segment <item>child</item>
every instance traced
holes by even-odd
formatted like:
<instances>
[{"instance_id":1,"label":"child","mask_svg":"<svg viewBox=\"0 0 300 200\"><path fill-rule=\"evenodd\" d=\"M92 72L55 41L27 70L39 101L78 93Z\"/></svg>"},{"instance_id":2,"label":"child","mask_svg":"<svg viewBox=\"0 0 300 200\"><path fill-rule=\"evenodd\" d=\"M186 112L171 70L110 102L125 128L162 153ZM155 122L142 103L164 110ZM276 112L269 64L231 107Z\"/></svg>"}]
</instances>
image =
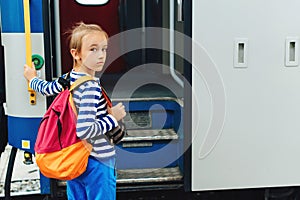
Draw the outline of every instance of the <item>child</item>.
<instances>
[{"instance_id":1,"label":"child","mask_svg":"<svg viewBox=\"0 0 300 200\"><path fill-rule=\"evenodd\" d=\"M90 24L78 23L72 30L70 37L70 52L73 58L76 71L72 70L70 74L70 82L71 84L80 77L88 75L94 77L95 81L88 81L73 91L73 99L78 112L77 127L77 136L90 142L93 146L86 171L81 175L73 180L67 181L67 191L68 199L84 199L95 200L100 199L111 200L116 199L116 185L115 162L115 150L113 145L104 134L118 126L117 121L121 120L126 114L124 106L120 103L112 108L109 115L107 108L106 102L102 94L99 79L95 77L95 72L101 71L105 62L108 36L98 25ZM31 78L30 85L34 83L35 78ZM54 91L44 91L45 95ZM54 82L52 84L60 85ZM31 87L36 90L37 88Z\"/></svg>"}]
</instances>

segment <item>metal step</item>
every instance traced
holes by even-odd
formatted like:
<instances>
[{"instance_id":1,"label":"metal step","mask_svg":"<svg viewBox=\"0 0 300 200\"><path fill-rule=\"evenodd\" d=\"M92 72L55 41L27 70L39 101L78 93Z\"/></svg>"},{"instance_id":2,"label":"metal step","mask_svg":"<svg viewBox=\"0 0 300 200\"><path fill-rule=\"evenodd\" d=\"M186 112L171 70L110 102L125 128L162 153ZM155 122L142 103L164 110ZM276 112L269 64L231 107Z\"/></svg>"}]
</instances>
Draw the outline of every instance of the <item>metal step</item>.
<instances>
[{"instance_id":1,"label":"metal step","mask_svg":"<svg viewBox=\"0 0 300 200\"><path fill-rule=\"evenodd\" d=\"M136 169L118 170L117 183L120 184L127 184L146 183L153 183L168 182L181 181L183 177L180 171L179 167L173 167L171 168L163 168L143 169Z\"/></svg>"},{"instance_id":2,"label":"metal step","mask_svg":"<svg viewBox=\"0 0 300 200\"><path fill-rule=\"evenodd\" d=\"M174 140L178 139L178 136L174 130L175 129L150 129L144 130L140 129L142 130L127 130L127 134L123 139L122 141L125 142L140 141L144 141L163 140Z\"/></svg>"},{"instance_id":3,"label":"metal step","mask_svg":"<svg viewBox=\"0 0 300 200\"><path fill-rule=\"evenodd\" d=\"M124 122L128 130L133 129L148 129L152 128L152 122L151 117L152 119L151 112L147 111L140 111L138 112L129 112L124 118Z\"/></svg>"},{"instance_id":4,"label":"metal step","mask_svg":"<svg viewBox=\"0 0 300 200\"><path fill-rule=\"evenodd\" d=\"M117 184L134 184L149 183L153 183L172 182L181 181L183 177L180 171L179 167L172 167L168 168L162 168L142 169L135 169L117 170ZM58 186L63 187L67 186L65 181L58 181Z\"/></svg>"}]
</instances>

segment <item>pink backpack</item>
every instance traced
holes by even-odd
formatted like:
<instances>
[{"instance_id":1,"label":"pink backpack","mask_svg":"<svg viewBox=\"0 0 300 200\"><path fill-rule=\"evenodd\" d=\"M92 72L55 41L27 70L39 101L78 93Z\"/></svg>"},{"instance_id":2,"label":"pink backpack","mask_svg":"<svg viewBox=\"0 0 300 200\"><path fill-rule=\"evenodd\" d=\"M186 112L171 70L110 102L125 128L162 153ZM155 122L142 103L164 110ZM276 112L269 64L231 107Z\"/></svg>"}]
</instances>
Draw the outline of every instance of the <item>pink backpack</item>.
<instances>
[{"instance_id":1,"label":"pink backpack","mask_svg":"<svg viewBox=\"0 0 300 200\"><path fill-rule=\"evenodd\" d=\"M77 137L76 133L77 113L72 97L72 90L87 81L94 80L92 77L84 76L75 81L70 88L59 93L50 106L44 116L40 124L35 145L35 149L36 161L42 174L47 177L62 180L70 180L75 178L82 174L86 169L87 164L91 149L91 145Z\"/></svg>"}]
</instances>

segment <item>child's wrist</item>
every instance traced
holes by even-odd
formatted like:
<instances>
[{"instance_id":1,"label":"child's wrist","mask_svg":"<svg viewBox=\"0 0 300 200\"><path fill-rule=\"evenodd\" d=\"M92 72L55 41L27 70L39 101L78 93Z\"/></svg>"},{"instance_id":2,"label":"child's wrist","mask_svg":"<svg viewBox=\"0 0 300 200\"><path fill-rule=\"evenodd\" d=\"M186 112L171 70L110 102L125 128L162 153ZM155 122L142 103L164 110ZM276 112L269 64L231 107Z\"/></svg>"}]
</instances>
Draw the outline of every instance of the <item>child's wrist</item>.
<instances>
[{"instance_id":1,"label":"child's wrist","mask_svg":"<svg viewBox=\"0 0 300 200\"><path fill-rule=\"evenodd\" d=\"M28 80L29 84L30 86L31 84L31 83L35 78L36 80L37 76L33 76L35 77L30 78L29 82Z\"/></svg>"}]
</instances>

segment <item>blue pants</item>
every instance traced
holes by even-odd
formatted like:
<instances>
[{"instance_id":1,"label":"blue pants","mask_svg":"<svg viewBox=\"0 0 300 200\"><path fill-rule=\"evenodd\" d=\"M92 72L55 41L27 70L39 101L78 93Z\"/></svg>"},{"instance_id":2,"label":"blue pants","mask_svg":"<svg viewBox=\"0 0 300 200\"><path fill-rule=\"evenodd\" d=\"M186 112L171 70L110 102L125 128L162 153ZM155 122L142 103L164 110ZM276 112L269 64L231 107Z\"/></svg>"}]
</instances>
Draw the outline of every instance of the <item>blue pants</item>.
<instances>
[{"instance_id":1,"label":"blue pants","mask_svg":"<svg viewBox=\"0 0 300 200\"><path fill-rule=\"evenodd\" d=\"M87 168L85 172L81 175L73 180L67 181L67 192L68 200L116 200L116 180L115 161L115 157L102 162L91 156L90 155L88 162Z\"/></svg>"}]
</instances>

